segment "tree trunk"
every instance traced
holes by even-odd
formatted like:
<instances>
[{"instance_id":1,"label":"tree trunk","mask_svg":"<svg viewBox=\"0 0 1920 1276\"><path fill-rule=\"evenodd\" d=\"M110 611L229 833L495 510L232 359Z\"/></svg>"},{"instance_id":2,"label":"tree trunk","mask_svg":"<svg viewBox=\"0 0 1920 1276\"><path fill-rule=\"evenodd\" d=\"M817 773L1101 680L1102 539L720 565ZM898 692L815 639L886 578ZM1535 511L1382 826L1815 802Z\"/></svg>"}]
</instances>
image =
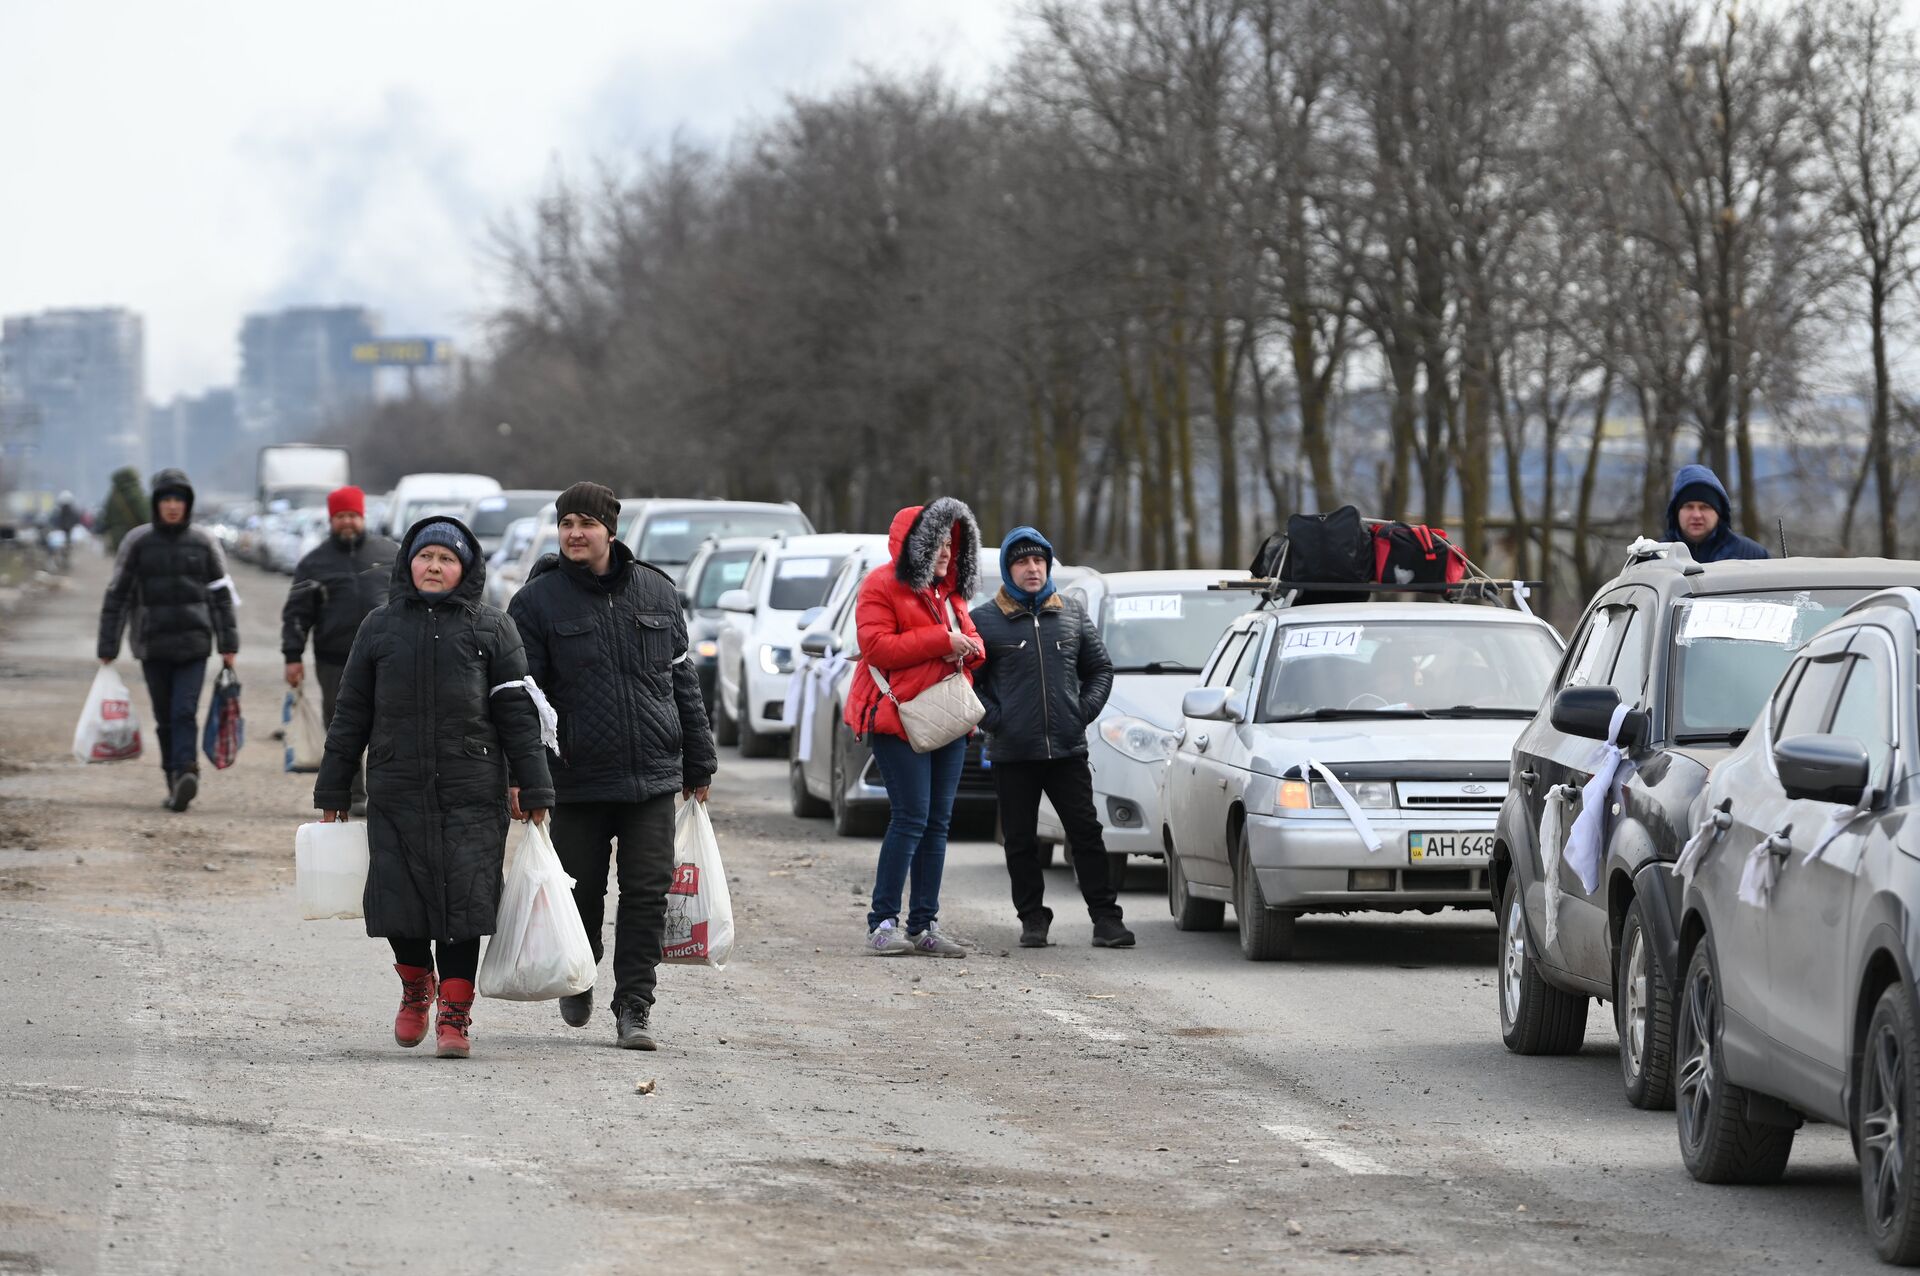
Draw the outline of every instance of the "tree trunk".
<instances>
[{"instance_id":1,"label":"tree trunk","mask_svg":"<svg viewBox=\"0 0 1920 1276\"><path fill-rule=\"evenodd\" d=\"M1241 500L1237 438L1237 404L1236 385L1239 359L1229 348L1227 320L1217 316L1211 322L1210 375L1213 414L1218 447L1219 527L1220 543L1213 561L1223 563L1237 562L1241 553Z\"/></svg>"},{"instance_id":2,"label":"tree trunk","mask_svg":"<svg viewBox=\"0 0 1920 1276\"><path fill-rule=\"evenodd\" d=\"M1604 373L1594 407L1591 433L1580 481L1574 532L1573 553L1582 597L1593 595L1600 582L1599 569L1591 542L1591 517L1604 435L1605 421L1614 386L1614 374L1610 366Z\"/></svg>"},{"instance_id":3,"label":"tree trunk","mask_svg":"<svg viewBox=\"0 0 1920 1276\"><path fill-rule=\"evenodd\" d=\"M1870 284L1870 319L1874 380L1873 418L1871 423L1869 447L1879 512L1879 553L1886 558L1898 557L1898 506L1891 444L1891 388L1886 336L1887 268L1883 261L1875 260L1872 265Z\"/></svg>"}]
</instances>

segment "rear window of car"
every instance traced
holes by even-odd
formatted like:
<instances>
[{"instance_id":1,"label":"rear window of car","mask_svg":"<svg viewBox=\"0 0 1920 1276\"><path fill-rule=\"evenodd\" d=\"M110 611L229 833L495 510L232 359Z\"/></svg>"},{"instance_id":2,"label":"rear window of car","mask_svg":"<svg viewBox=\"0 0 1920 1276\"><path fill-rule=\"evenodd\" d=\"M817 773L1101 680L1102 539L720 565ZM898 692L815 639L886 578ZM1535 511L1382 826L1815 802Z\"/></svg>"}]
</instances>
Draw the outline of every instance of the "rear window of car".
<instances>
[{"instance_id":1,"label":"rear window of car","mask_svg":"<svg viewBox=\"0 0 1920 1276\"><path fill-rule=\"evenodd\" d=\"M1869 590L1857 588L1762 592L1736 595L1715 595L1681 601L1674 610L1668 671L1669 733L1677 744L1722 741L1751 727L1797 651Z\"/></svg>"},{"instance_id":2,"label":"rear window of car","mask_svg":"<svg viewBox=\"0 0 1920 1276\"><path fill-rule=\"evenodd\" d=\"M1232 621L1252 609L1260 599L1253 591L1212 591L1202 589L1123 594L1108 597L1101 605L1100 634L1116 673L1200 673L1221 635Z\"/></svg>"},{"instance_id":3,"label":"rear window of car","mask_svg":"<svg viewBox=\"0 0 1920 1276\"><path fill-rule=\"evenodd\" d=\"M784 611L803 611L823 603L833 578L844 558L825 555L794 555L773 562L767 604L770 609Z\"/></svg>"}]
</instances>

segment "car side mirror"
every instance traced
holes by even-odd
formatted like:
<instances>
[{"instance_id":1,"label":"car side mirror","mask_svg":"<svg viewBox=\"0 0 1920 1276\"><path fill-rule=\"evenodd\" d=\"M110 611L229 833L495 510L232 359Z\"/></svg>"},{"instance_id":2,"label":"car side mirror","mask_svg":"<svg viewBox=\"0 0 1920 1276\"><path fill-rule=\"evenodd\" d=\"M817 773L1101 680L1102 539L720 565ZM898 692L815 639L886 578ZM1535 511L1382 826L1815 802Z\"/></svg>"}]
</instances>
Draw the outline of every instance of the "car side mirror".
<instances>
[{"instance_id":1,"label":"car side mirror","mask_svg":"<svg viewBox=\"0 0 1920 1276\"><path fill-rule=\"evenodd\" d=\"M810 657L825 658L835 654L839 648L839 640L836 634L825 631L816 631L805 634L800 644L801 651Z\"/></svg>"},{"instance_id":2,"label":"car side mirror","mask_svg":"<svg viewBox=\"0 0 1920 1276\"><path fill-rule=\"evenodd\" d=\"M1620 704L1618 692L1610 686L1566 687L1555 696L1550 715L1551 726L1564 733L1606 742L1613 716ZM1650 716L1642 709L1629 712L1623 719L1617 744L1633 750L1644 746L1650 727Z\"/></svg>"},{"instance_id":3,"label":"car side mirror","mask_svg":"<svg viewBox=\"0 0 1920 1276\"><path fill-rule=\"evenodd\" d=\"M752 596L744 589L735 588L723 592L716 601L718 608L724 611L748 613L753 611Z\"/></svg>"},{"instance_id":4,"label":"car side mirror","mask_svg":"<svg viewBox=\"0 0 1920 1276\"><path fill-rule=\"evenodd\" d=\"M1865 747L1854 737L1826 734L1802 734L1778 741L1773 748L1774 764L1786 795L1792 800L1810 800L1852 806L1859 806L1871 780L1871 761Z\"/></svg>"},{"instance_id":5,"label":"car side mirror","mask_svg":"<svg viewBox=\"0 0 1920 1276\"><path fill-rule=\"evenodd\" d=\"M1233 696L1232 689L1224 687L1203 687L1186 691L1182 701L1182 712L1185 717L1209 721L1237 722L1242 719L1236 705L1231 703Z\"/></svg>"}]
</instances>

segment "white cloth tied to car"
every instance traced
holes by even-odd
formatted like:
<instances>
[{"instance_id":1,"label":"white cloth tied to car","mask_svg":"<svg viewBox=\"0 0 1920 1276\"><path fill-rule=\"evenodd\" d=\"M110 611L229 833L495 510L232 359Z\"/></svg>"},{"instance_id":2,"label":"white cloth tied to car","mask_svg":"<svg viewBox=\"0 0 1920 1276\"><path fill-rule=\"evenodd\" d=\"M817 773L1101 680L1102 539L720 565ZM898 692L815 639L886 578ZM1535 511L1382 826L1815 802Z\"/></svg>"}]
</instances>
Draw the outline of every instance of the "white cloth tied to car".
<instances>
[{"instance_id":1,"label":"white cloth tied to car","mask_svg":"<svg viewBox=\"0 0 1920 1276\"><path fill-rule=\"evenodd\" d=\"M1703 820L1683 846L1675 864L1675 871L1684 884L1690 884L1708 848L1722 833L1731 819L1724 810L1715 809Z\"/></svg>"},{"instance_id":2,"label":"white cloth tied to car","mask_svg":"<svg viewBox=\"0 0 1920 1276\"><path fill-rule=\"evenodd\" d=\"M1779 877L1781 860L1770 849L1773 837L1761 839L1749 853L1743 870L1738 893L1740 901L1762 909L1767 907ZM1807 864L1823 859L1833 842L1857 819L1868 812L1869 806L1837 806L1806 857Z\"/></svg>"},{"instance_id":3,"label":"white cloth tied to car","mask_svg":"<svg viewBox=\"0 0 1920 1276\"><path fill-rule=\"evenodd\" d=\"M811 761L815 718L819 705L830 693L831 686L839 674L850 662L845 655L837 653L824 657L806 657L796 668L790 678L783 710L784 720L795 726L797 733L795 757L802 762Z\"/></svg>"},{"instance_id":4,"label":"white cloth tied to car","mask_svg":"<svg viewBox=\"0 0 1920 1276\"><path fill-rule=\"evenodd\" d=\"M1557 873L1562 859L1571 866L1589 897L1598 892L1609 810L1616 788L1626 780L1632 766L1626 749L1618 745L1619 734L1630 708L1624 704L1616 706L1610 719L1606 742L1598 748L1590 764L1591 776L1581 790L1581 808L1562 845L1558 833L1563 814L1556 812L1556 804L1566 800L1559 785L1549 793L1543 812L1541 839L1548 947L1556 941L1560 892Z\"/></svg>"},{"instance_id":5,"label":"white cloth tied to car","mask_svg":"<svg viewBox=\"0 0 1920 1276\"><path fill-rule=\"evenodd\" d=\"M1571 786L1553 785L1549 790L1544 801L1537 842L1541 850L1544 912L1545 916L1545 943L1549 948L1556 942L1559 905L1560 901L1559 870L1564 844L1565 810Z\"/></svg>"},{"instance_id":6,"label":"white cloth tied to car","mask_svg":"<svg viewBox=\"0 0 1920 1276\"><path fill-rule=\"evenodd\" d=\"M1324 781L1370 853L1378 853L1382 848L1383 842L1357 801L1335 776L1329 768L1317 761L1309 759L1306 763L1310 783L1312 774L1318 774Z\"/></svg>"},{"instance_id":7,"label":"white cloth tied to car","mask_svg":"<svg viewBox=\"0 0 1920 1276\"><path fill-rule=\"evenodd\" d=\"M532 677L527 677L497 685L490 690L490 696L512 688L520 688L526 691L537 712L541 733L541 743L555 754L559 754L557 727L558 723L557 712Z\"/></svg>"}]
</instances>

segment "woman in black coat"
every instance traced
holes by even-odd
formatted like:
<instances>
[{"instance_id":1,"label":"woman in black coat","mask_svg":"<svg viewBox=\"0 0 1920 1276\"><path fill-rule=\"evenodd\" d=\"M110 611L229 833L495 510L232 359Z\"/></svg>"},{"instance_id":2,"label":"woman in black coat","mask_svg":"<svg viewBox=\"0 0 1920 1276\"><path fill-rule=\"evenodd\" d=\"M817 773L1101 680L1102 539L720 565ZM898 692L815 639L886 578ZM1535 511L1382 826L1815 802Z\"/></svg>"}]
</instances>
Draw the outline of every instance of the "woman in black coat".
<instances>
[{"instance_id":1,"label":"woman in black coat","mask_svg":"<svg viewBox=\"0 0 1920 1276\"><path fill-rule=\"evenodd\" d=\"M437 1044L439 1056L465 1058L481 936L492 933L500 894L508 813L509 773L528 818L541 823L554 798L538 712L525 684L527 667L519 634L506 614L481 602L485 561L472 531L452 518L430 517L409 528L395 564L386 604L370 613L359 629L346 664L313 799L327 822L347 819L350 784L365 751L371 861L363 903L368 935L388 938L404 990L394 1036L403 1047L420 1044L438 988Z\"/></svg>"}]
</instances>

